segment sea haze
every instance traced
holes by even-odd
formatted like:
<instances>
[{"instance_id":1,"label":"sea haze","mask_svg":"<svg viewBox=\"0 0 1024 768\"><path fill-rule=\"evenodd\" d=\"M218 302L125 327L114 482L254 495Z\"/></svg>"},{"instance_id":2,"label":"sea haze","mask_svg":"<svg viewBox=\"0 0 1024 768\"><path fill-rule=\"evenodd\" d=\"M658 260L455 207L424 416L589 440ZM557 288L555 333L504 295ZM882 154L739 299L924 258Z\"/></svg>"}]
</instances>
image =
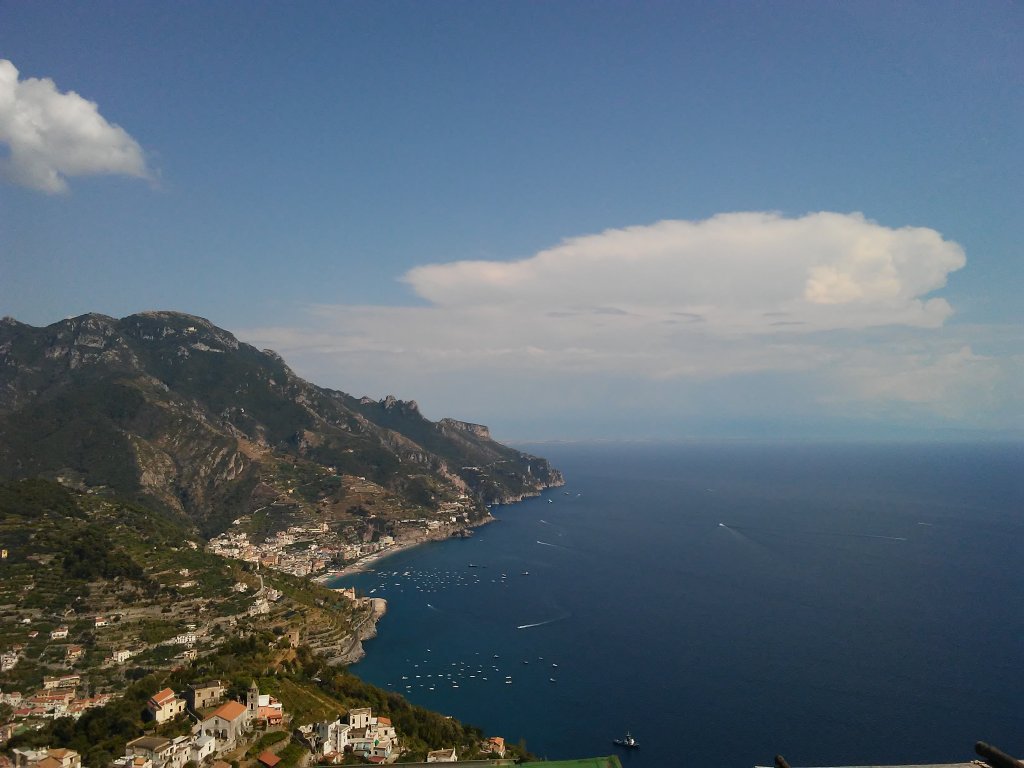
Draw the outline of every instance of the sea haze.
<instances>
[{"instance_id":1,"label":"sea haze","mask_svg":"<svg viewBox=\"0 0 1024 768\"><path fill-rule=\"evenodd\" d=\"M531 500L493 510L499 522L479 529L473 538L426 545L380 561L376 571L342 581L388 601L389 611L354 671L373 683L405 693L412 702L461 718L551 759L619 752L625 767L670 764L730 768L769 765L778 752L796 766L968 761L975 740L987 740L1012 753L1024 753L1024 727L1018 699L1024 676L1024 572L1019 563L1024 530L1024 447L1017 445L808 445L745 444L525 446L566 472L567 485ZM628 754L611 744L629 729L642 746Z\"/></svg>"}]
</instances>

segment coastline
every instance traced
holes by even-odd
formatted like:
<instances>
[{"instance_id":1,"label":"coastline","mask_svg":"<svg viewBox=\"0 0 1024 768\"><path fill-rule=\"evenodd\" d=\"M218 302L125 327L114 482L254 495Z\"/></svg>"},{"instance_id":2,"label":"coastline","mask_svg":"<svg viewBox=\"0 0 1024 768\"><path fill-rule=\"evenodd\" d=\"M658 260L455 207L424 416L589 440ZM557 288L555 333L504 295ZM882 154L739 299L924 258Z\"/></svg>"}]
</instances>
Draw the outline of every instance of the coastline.
<instances>
[{"instance_id":1,"label":"coastline","mask_svg":"<svg viewBox=\"0 0 1024 768\"><path fill-rule=\"evenodd\" d=\"M312 580L331 588L328 582L346 576L371 570L371 566L391 556L425 543L431 539L425 539L421 541L409 541L394 545L383 551L369 555L359 559L339 570L331 571L315 576Z\"/></svg>"},{"instance_id":2,"label":"coastline","mask_svg":"<svg viewBox=\"0 0 1024 768\"><path fill-rule=\"evenodd\" d=\"M473 524L451 530L446 530L441 534L425 534L397 543L385 550L365 556L347 565L343 569L331 571L316 576L311 579L332 589L328 582L343 577L372 570L372 566L391 556L424 544L464 536L464 532L470 532L474 529L498 521L489 513L487 517Z\"/></svg>"},{"instance_id":3,"label":"coastline","mask_svg":"<svg viewBox=\"0 0 1024 768\"><path fill-rule=\"evenodd\" d=\"M369 571L380 562L392 556L426 543L471 535L473 529L498 521L489 511L486 517L472 524L433 534L426 533L396 544L383 551L371 554L359 559L339 570L329 571L310 579L330 589L344 589L331 584L337 580L352 575ZM358 628L350 646L346 651L332 659L330 663L354 664L367 655L361 641L375 637L377 633L376 625L387 611L387 601L379 598L371 598L372 612ZM564 481L538 488L536 493L526 494L496 502L492 506L516 504L528 498L536 498L547 490L564 485Z\"/></svg>"}]
</instances>

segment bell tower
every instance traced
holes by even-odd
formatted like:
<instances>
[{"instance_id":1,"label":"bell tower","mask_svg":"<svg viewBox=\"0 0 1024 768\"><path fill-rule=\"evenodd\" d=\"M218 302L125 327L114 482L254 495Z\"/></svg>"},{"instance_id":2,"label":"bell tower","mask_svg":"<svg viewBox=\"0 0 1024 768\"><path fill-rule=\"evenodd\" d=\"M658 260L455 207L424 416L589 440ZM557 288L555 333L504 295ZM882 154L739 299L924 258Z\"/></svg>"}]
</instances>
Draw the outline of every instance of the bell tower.
<instances>
[{"instance_id":1,"label":"bell tower","mask_svg":"<svg viewBox=\"0 0 1024 768\"><path fill-rule=\"evenodd\" d=\"M259 701L260 695L257 683L253 680L248 690L247 697L247 716L251 723L256 720L258 715Z\"/></svg>"}]
</instances>

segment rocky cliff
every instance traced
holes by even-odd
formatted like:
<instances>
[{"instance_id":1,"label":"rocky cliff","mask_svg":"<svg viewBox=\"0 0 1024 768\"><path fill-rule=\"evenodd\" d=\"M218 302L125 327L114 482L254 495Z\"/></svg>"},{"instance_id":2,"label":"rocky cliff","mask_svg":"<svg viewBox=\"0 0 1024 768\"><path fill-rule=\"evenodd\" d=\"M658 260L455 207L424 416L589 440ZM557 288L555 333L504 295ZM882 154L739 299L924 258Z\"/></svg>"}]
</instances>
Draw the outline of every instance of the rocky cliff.
<instances>
[{"instance_id":1,"label":"rocky cliff","mask_svg":"<svg viewBox=\"0 0 1024 768\"><path fill-rule=\"evenodd\" d=\"M429 514L447 499L469 498L477 517L486 516L485 504L517 499L563 481L545 459L524 454L493 441L486 427L445 418L436 424L424 418L413 400L356 398L339 391L318 387L296 376L277 354L247 345L203 318L172 312L149 312L118 319L92 313L37 329L6 317L0 323L0 478L48 476L85 487L105 486L193 520L206 534L222 530L230 520L283 495L303 494L301 479L324 474L356 477L388 492L414 514ZM330 488L322 482L316 503L328 505Z\"/></svg>"}]
</instances>

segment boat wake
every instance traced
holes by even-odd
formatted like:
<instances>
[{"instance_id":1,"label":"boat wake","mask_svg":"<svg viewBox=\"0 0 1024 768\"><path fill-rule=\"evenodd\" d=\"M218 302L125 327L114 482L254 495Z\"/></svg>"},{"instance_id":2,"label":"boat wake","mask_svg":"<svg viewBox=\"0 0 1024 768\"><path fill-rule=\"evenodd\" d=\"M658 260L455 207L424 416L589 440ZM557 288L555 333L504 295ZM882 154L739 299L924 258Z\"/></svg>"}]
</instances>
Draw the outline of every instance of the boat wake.
<instances>
[{"instance_id":1,"label":"boat wake","mask_svg":"<svg viewBox=\"0 0 1024 768\"><path fill-rule=\"evenodd\" d=\"M572 614L568 614L540 622L534 623L530 623L516 626L517 630L532 628L543 626L567 619Z\"/></svg>"},{"instance_id":2,"label":"boat wake","mask_svg":"<svg viewBox=\"0 0 1024 768\"><path fill-rule=\"evenodd\" d=\"M566 546L547 542L539 540L536 540L536 543L540 545L568 550L572 549Z\"/></svg>"}]
</instances>

